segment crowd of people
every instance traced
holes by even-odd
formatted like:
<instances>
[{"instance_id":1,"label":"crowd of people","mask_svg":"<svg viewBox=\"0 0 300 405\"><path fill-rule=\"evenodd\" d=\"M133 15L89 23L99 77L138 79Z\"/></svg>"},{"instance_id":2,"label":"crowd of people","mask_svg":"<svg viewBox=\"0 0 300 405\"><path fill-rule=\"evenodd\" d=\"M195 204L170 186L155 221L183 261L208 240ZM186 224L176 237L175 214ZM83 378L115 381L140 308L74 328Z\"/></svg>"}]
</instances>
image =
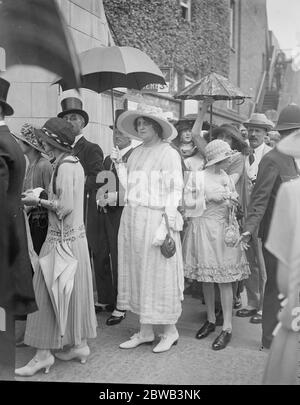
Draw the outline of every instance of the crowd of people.
<instances>
[{"instance_id":1,"label":"crowd of people","mask_svg":"<svg viewBox=\"0 0 300 405\"><path fill-rule=\"evenodd\" d=\"M290 104L281 111L276 126L263 113L253 113L247 121L205 128L204 118L212 99L203 100L196 117L184 117L172 124L158 107L141 104L133 111L116 110L115 121L111 127L114 146L110 155L105 158L99 146L85 139L83 128L88 125L89 117L78 97L62 99L62 111L39 128L25 122L19 134L10 132L4 121L5 116L13 115L13 109L6 101L9 83L0 78L0 149L1 225L0 248L4 263L0 276L0 305L5 311L7 326L1 329L0 311L0 363L5 365L7 375L31 376L43 368L47 373L57 358L64 361L78 359L85 364L90 354L88 339L96 337L96 313L108 312L106 323L110 327L123 321L127 310L139 315L139 331L118 346L122 349L132 349L142 344L152 344L155 339L155 325L163 325L163 332L152 352L157 353L168 351L178 342L179 334L176 324L181 315L184 293L194 283L200 284L207 311L207 319L194 334L197 339L204 339L222 325L212 344L212 350L223 350L232 338L232 315L247 318L253 323L262 324L262 348L269 349L278 323L277 316L282 304L281 292L285 299L280 332L275 336L276 343L285 327L290 331L295 349L298 330L291 328L291 310L299 295L299 255L296 244L300 212L296 202L299 191L299 180L289 183L299 176L300 138L300 107ZM23 322L23 331L15 343L36 347L36 355L25 366L14 370L15 322ZM264 382L280 383L280 377L274 374L274 364L284 360L272 349ZM248 304L242 309L241 294L245 288ZM288 210L283 228L280 221L283 210ZM132 147L132 138L141 142L137 147ZM97 298L94 303L93 271ZM277 285L277 264L279 281Z\"/></svg>"}]
</instances>

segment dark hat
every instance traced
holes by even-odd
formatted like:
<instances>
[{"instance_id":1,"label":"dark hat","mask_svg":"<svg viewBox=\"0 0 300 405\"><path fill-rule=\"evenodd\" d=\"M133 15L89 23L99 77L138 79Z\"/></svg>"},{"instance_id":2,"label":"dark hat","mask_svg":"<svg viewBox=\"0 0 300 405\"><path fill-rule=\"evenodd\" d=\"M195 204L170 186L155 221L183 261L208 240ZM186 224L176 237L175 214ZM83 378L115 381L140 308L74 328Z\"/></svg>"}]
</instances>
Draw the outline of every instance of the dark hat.
<instances>
[{"instance_id":1,"label":"dark hat","mask_svg":"<svg viewBox=\"0 0 300 405\"><path fill-rule=\"evenodd\" d=\"M37 136L46 142L50 144L56 148L66 152L72 152L72 146L75 140L75 136L73 132L72 124L61 118L53 117L46 121L45 125L41 129L37 131Z\"/></svg>"},{"instance_id":2,"label":"dark hat","mask_svg":"<svg viewBox=\"0 0 300 405\"><path fill-rule=\"evenodd\" d=\"M21 128L20 133L14 133L13 135L18 139L24 142L35 149L42 153L46 153L38 138L38 130L28 123L25 123Z\"/></svg>"},{"instance_id":3,"label":"dark hat","mask_svg":"<svg viewBox=\"0 0 300 405\"><path fill-rule=\"evenodd\" d=\"M121 109L117 109L115 112L115 127L117 126L117 122L119 117L122 113L126 111L127 110ZM110 125L109 128L113 130L113 125Z\"/></svg>"},{"instance_id":4,"label":"dark hat","mask_svg":"<svg viewBox=\"0 0 300 405\"><path fill-rule=\"evenodd\" d=\"M277 124L274 129L276 131L281 131L293 129L299 129L300 127L300 107L296 104L292 103L287 106L280 112Z\"/></svg>"},{"instance_id":5,"label":"dark hat","mask_svg":"<svg viewBox=\"0 0 300 405\"><path fill-rule=\"evenodd\" d=\"M187 115L179 119L174 125L178 132L182 129L185 128L192 128L194 124L197 117L197 115L195 114L187 114Z\"/></svg>"},{"instance_id":6,"label":"dark hat","mask_svg":"<svg viewBox=\"0 0 300 405\"><path fill-rule=\"evenodd\" d=\"M0 105L2 106L4 115L7 116L13 115L14 114L14 110L13 109L6 101L9 87L10 87L10 83L4 79L2 78L0 78Z\"/></svg>"},{"instance_id":7,"label":"dark hat","mask_svg":"<svg viewBox=\"0 0 300 405\"><path fill-rule=\"evenodd\" d=\"M212 134L212 138L215 139L220 135L222 134L222 132L228 135L232 138L234 139L241 144L241 145L245 147L249 145L247 143L246 141L242 136L240 132L236 127L231 124L227 124L225 123L218 127L213 129Z\"/></svg>"},{"instance_id":8,"label":"dark hat","mask_svg":"<svg viewBox=\"0 0 300 405\"><path fill-rule=\"evenodd\" d=\"M82 102L79 98L73 97L69 97L64 99L61 101L62 110L64 110L58 114L57 117L62 118L67 114L75 113L81 115L84 119L85 123L84 127L85 126L87 125L89 121L89 117L87 113L83 110L82 109Z\"/></svg>"}]
</instances>

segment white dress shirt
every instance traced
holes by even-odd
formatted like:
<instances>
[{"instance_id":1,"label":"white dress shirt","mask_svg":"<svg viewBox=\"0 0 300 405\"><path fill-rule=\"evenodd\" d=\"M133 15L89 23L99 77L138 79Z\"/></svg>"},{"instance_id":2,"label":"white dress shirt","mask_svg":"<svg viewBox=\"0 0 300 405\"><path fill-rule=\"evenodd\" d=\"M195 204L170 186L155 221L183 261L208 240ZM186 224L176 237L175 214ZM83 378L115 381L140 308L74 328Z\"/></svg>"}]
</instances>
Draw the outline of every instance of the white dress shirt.
<instances>
[{"instance_id":1,"label":"white dress shirt","mask_svg":"<svg viewBox=\"0 0 300 405\"><path fill-rule=\"evenodd\" d=\"M246 162L245 164L247 173L251 181L255 181L256 177L257 177L258 167L261 160L264 155L269 152L272 148L264 143L261 144L261 145L254 149L253 154L254 160L252 164L253 165L250 165L249 160L249 156L247 157Z\"/></svg>"}]
</instances>

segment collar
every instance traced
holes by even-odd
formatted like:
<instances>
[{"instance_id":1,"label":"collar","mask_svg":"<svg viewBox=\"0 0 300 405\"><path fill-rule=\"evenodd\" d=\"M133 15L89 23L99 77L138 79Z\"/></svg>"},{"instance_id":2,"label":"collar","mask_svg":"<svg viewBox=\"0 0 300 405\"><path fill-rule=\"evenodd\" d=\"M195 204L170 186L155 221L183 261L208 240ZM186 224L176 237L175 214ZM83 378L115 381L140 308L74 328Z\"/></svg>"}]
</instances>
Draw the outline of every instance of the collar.
<instances>
[{"instance_id":1,"label":"collar","mask_svg":"<svg viewBox=\"0 0 300 405\"><path fill-rule=\"evenodd\" d=\"M0 120L0 126L6 126L6 124L4 120Z\"/></svg>"},{"instance_id":2,"label":"collar","mask_svg":"<svg viewBox=\"0 0 300 405\"><path fill-rule=\"evenodd\" d=\"M265 147L265 145L264 141L261 145L254 149L254 152L255 154L263 151Z\"/></svg>"},{"instance_id":3,"label":"collar","mask_svg":"<svg viewBox=\"0 0 300 405\"><path fill-rule=\"evenodd\" d=\"M81 134L77 136L74 143L73 142L72 147L74 147L78 142L84 135L85 134Z\"/></svg>"},{"instance_id":4,"label":"collar","mask_svg":"<svg viewBox=\"0 0 300 405\"><path fill-rule=\"evenodd\" d=\"M124 154L125 156L127 152L132 148L131 143L129 146L120 150L121 157L123 158Z\"/></svg>"}]
</instances>

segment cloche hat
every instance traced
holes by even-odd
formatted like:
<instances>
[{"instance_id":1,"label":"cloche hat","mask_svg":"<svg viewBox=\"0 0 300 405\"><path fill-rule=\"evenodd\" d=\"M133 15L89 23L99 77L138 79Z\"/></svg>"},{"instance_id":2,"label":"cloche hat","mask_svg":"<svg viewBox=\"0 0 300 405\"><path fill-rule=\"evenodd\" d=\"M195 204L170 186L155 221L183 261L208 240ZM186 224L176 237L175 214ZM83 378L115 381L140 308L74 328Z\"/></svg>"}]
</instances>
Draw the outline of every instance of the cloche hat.
<instances>
[{"instance_id":1,"label":"cloche hat","mask_svg":"<svg viewBox=\"0 0 300 405\"><path fill-rule=\"evenodd\" d=\"M75 140L75 136L73 132L72 124L61 118L53 117L46 121L44 125L37 133L38 137L43 140L60 150L67 152L72 152L72 146Z\"/></svg>"},{"instance_id":2,"label":"cloche hat","mask_svg":"<svg viewBox=\"0 0 300 405\"><path fill-rule=\"evenodd\" d=\"M38 138L38 132L39 130L35 128L30 124L29 123L25 123L21 128L20 133L13 133L14 136L40 152L45 154L45 151Z\"/></svg>"},{"instance_id":3,"label":"cloche hat","mask_svg":"<svg viewBox=\"0 0 300 405\"><path fill-rule=\"evenodd\" d=\"M222 140L217 139L212 141L206 146L205 151L205 156L207 161L206 166L207 167L211 166L221 161L229 158L236 154L236 152L232 151L228 143Z\"/></svg>"}]
</instances>

